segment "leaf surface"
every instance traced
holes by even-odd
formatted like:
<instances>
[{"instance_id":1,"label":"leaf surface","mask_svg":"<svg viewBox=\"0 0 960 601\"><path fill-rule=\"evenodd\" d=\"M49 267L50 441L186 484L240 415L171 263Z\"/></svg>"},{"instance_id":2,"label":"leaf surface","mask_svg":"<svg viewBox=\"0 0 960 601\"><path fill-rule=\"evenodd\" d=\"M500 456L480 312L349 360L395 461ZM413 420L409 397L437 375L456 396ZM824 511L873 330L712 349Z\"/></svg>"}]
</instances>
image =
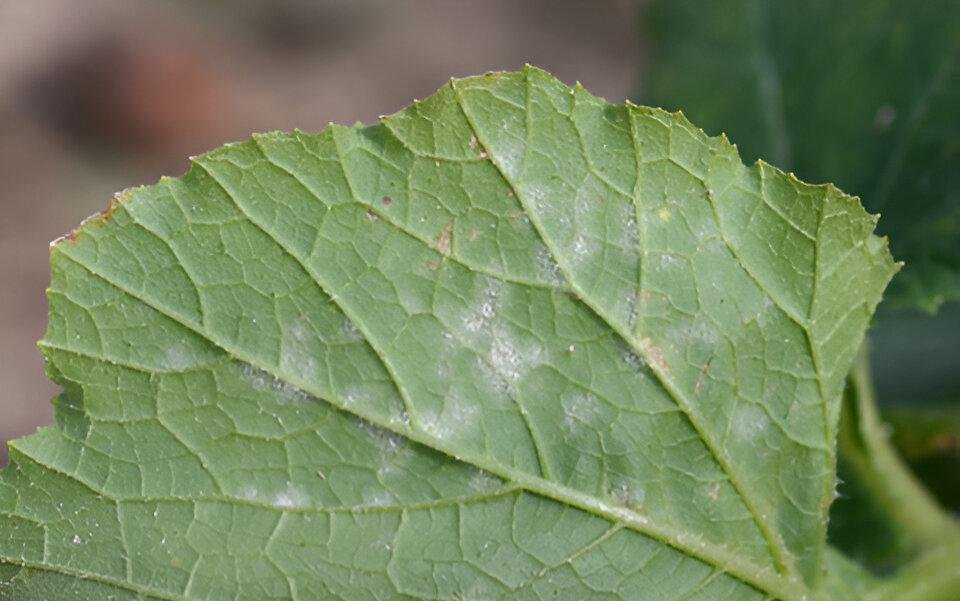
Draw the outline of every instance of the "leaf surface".
<instances>
[{"instance_id":1,"label":"leaf surface","mask_svg":"<svg viewBox=\"0 0 960 601\"><path fill-rule=\"evenodd\" d=\"M63 386L55 426L16 442L0 483L0 599L65 598L170 599L808 599L823 575L826 515L833 492L835 432L844 377L895 264L863 208L832 186L809 186L761 162L746 168L725 138L709 138L679 114L607 103L531 67L521 71L452 81L435 95L371 127L331 127L319 134L268 134L200 156L185 176L123 193L108 213L53 247L49 330L42 344L52 378Z\"/></svg>"}]
</instances>

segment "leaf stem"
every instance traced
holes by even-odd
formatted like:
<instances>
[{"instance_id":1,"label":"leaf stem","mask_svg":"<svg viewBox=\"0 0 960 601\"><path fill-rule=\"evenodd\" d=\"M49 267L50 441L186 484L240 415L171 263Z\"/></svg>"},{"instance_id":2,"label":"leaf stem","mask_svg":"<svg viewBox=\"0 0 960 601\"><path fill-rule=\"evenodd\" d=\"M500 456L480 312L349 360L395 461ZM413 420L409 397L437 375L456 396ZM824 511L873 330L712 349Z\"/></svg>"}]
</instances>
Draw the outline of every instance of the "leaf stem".
<instances>
[{"instance_id":1,"label":"leaf stem","mask_svg":"<svg viewBox=\"0 0 960 601\"><path fill-rule=\"evenodd\" d=\"M877 408L869 362L868 345L864 342L848 378L848 391L845 396L838 441L840 451L890 520L893 529L911 551L919 553L927 549L941 547L946 543L960 541L960 524L943 511L936 501L917 479L899 456L889 440Z\"/></svg>"}]
</instances>

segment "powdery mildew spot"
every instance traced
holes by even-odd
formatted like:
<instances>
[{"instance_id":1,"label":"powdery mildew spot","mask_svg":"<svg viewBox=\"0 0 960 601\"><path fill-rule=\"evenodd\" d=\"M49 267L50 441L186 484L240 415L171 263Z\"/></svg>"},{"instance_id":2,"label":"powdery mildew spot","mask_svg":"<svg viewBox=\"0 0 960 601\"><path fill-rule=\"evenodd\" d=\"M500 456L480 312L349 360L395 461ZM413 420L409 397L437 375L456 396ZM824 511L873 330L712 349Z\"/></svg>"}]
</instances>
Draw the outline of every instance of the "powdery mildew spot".
<instances>
[{"instance_id":1,"label":"powdery mildew spot","mask_svg":"<svg viewBox=\"0 0 960 601\"><path fill-rule=\"evenodd\" d=\"M362 495L362 504L366 507L385 507L393 505L396 503L396 499L390 492L381 490L365 490Z\"/></svg>"},{"instance_id":2,"label":"powdery mildew spot","mask_svg":"<svg viewBox=\"0 0 960 601\"><path fill-rule=\"evenodd\" d=\"M181 371L190 367L194 364L195 360L191 353L185 345L177 343L164 350L163 356L161 362L161 368L170 371Z\"/></svg>"},{"instance_id":3,"label":"powdery mildew spot","mask_svg":"<svg viewBox=\"0 0 960 601\"><path fill-rule=\"evenodd\" d=\"M356 423L358 428L368 436L376 445L384 455L394 455L406 445L406 438L400 435L380 427L361 419L357 419Z\"/></svg>"},{"instance_id":4,"label":"powdery mildew spot","mask_svg":"<svg viewBox=\"0 0 960 601\"><path fill-rule=\"evenodd\" d=\"M455 440L467 432L473 431L476 427L480 414L480 408L475 404L453 396L449 396L444 399L442 410L438 412L426 412L421 416L420 425L425 432L437 439L444 441Z\"/></svg>"},{"instance_id":5,"label":"powdery mildew spot","mask_svg":"<svg viewBox=\"0 0 960 601\"><path fill-rule=\"evenodd\" d=\"M498 488L503 484L502 480L486 471L478 468L468 482L470 489L481 494L490 492Z\"/></svg>"},{"instance_id":6,"label":"powdery mildew spot","mask_svg":"<svg viewBox=\"0 0 960 601\"><path fill-rule=\"evenodd\" d=\"M248 364L243 364L241 368L242 377L255 389L259 391L268 391L272 392L281 404L293 402L304 402L312 399L312 396L291 384L278 379L266 372Z\"/></svg>"},{"instance_id":7,"label":"powdery mildew spot","mask_svg":"<svg viewBox=\"0 0 960 601\"><path fill-rule=\"evenodd\" d=\"M765 411L759 406L752 404L742 404L736 410L732 418L731 430L734 436L738 439L744 441L753 441L763 436L770 427L771 422Z\"/></svg>"},{"instance_id":8,"label":"powdery mildew spot","mask_svg":"<svg viewBox=\"0 0 960 601\"><path fill-rule=\"evenodd\" d=\"M644 488L635 482L622 481L615 485L611 491L611 495L619 505L631 508L637 508L642 506L645 499L645 492Z\"/></svg>"},{"instance_id":9,"label":"powdery mildew spot","mask_svg":"<svg viewBox=\"0 0 960 601\"><path fill-rule=\"evenodd\" d=\"M488 327L496 314L496 306L502 286L502 281L492 278L486 278L485 284L475 302L468 310L463 319L463 329L470 334L476 334Z\"/></svg>"},{"instance_id":10,"label":"powdery mildew spot","mask_svg":"<svg viewBox=\"0 0 960 601\"><path fill-rule=\"evenodd\" d=\"M532 339L523 339L513 334L505 325L496 325L494 329L489 350L486 358L496 375L503 381L508 395L514 396L517 386L530 370L543 363L545 352L541 345Z\"/></svg>"},{"instance_id":11,"label":"powdery mildew spot","mask_svg":"<svg viewBox=\"0 0 960 601\"><path fill-rule=\"evenodd\" d=\"M309 500L301 490L288 481L286 489L279 492L273 497L272 504L276 507L284 509L296 508L300 508L309 506Z\"/></svg>"},{"instance_id":12,"label":"powdery mildew spot","mask_svg":"<svg viewBox=\"0 0 960 601\"><path fill-rule=\"evenodd\" d=\"M564 278L560 269L550 252L543 244L538 242L535 251L535 259L538 275L549 283L560 286L564 281Z\"/></svg>"},{"instance_id":13,"label":"powdery mildew spot","mask_svg":"<svg viewBox=\"0 0 960 601\"><path fill-rule=\"evenodd\" d=\"M346 339L350 341L357 342L364 340L363 334L351 320L345 317L341 325L341 330Z\"/></svg>"},{"instance_id":14,"label":"powdery mildew spot","mask_svg":"<svg viewBox=\"0 0 960 601\"><path fill-rule=\"evenodd\" d=\"M569 432L577 432L583 426L591 427L602 413L602 406L599 400L593 394L574 391L565 393L560 397L561 405L564 415L562 423L565 430Z\"/></svg>"}]
</instances>

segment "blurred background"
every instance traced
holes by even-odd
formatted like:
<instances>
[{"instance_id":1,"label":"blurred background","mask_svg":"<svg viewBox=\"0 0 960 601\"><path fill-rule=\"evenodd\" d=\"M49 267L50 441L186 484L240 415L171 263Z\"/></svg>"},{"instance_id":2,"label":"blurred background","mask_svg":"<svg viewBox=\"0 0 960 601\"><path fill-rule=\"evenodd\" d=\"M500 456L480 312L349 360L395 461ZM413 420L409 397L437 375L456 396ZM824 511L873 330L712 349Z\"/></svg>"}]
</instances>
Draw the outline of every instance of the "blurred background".
<instances>
[{"instance_id":1,"label":"blurred background","mask_svg":"<svg viewBox=\"0 0 960 601\"><path fill-rule=\"evenodd\" d=\"M812 182L832 181L862 198L869 211L882 212L880 232L890 235L894 255L908 263L891 288L871 333L872 361L880 400L893 442L944 505L960 511L960 175L960 3L950 0L905 3L900 0L727 0L707 3L693 0L171 0L10 0L0 3L0 443L24 435L53 419L49 399L58 392L45 376L36 343L46 326L47 243L75 227L84 217L105 208L114 192L185 171L189 157L259 131L300 129L317 132L329 122L370 122L432 93L449 78L535 64L616 103L626 98L683 112L712 135L725 131L748 161L761 157ZM854 484L843 485L834 524L857 527L846 549L865 557L886 543L859 536L870 524Z\"/></svg>"}]
</instances>

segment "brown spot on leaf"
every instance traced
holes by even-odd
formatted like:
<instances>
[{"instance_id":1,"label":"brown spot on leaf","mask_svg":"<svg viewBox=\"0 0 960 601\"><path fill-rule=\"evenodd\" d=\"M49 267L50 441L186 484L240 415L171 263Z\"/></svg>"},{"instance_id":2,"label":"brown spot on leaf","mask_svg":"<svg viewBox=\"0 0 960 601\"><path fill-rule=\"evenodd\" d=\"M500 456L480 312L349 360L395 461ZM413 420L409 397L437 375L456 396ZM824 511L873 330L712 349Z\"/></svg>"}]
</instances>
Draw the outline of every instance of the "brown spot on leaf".
<instances>
[{"instance_id":1,"label":"brown spot on leaf","mask_svg":"<svg viewBox=\"0 0 960 601\"><path fill-rule=\"evenodd\" d=\"M714 357L711 357L703 366L700 371L698 378L696 382L694 391L696 396L699 396L701 387L707 376L709 372L710 365Z\"/></svg>"},{"instance_id":2,"label":"brown spot on leaf","mask_svg":"<svg viewBox=\"0 0 960 601\"><path fill-rule=\"evenodd\" d=\"M367 218L371 221L377 221L379 217L378 216L373 210L368 209L366 213Z\"/></svg>"},{"instance_id":3,"label":"brown spot on leaf","mask_svg":"<svg viewBox=\"0 0 960 601\"><path fill-rule=\"evenodd\" d=\"M436 241L436 246L438 251L445 255L449 255L450 253L453 230L453 223L448 223L440 233Z\"/></svg>"},{"instance_id":4,"label":"brown spot on leaf","mask_svg":"<svg viewBox=\"0 0 960 601\"><path fill-rule=\"evenodd\" d=\"M470 236L470 240L472 241L476 241L480 235L480 231L478 229L474 228L475 229L471 229Z\"/></svg>"},{"instance_id":5,"label":"brown spot on leaf","mask_svg":"<svg viewBox=\"0 0 960 601\"><path fill-rule=\"evenodd\" d=\"M671 372L669 365L665 362L662 349L654 344L650 338L645 338L640 341L641 348L649 358L650 362L663 372L667 374Z\"/></svg>"},{"instance_id":6,"label":"brown spot on leaf","mask_svg":"<svg viewBox=\"0 0 960 601\"><path fill-rule=\"evenodd\" d=\"M475 135L471 135L471 137L469 141L469 147L473 149L477 148L478 141Z\"/></svg>"},{"instance_id":7,"label":"brown spot on leaf","mask_svg":"<svg viewBox=\"0 0 960 601\"><path fill-rule=\"evenodd\" d=\"M440 262L432 260L427 260L424 265L428 270L433 271L437 271L440 267Z\"/></svg>"},{"instance_id":8,"label":"brown spot on leaf","mask_svg":"<svg viewBox=\"0 0 960 601\"><path fill-rule=\"evenodd\" d=\"M384 207L389 207L393 204L393 200L392 198L388 196L384 196L382 200L382 203Z\"/></svg>"}]
</instances>

